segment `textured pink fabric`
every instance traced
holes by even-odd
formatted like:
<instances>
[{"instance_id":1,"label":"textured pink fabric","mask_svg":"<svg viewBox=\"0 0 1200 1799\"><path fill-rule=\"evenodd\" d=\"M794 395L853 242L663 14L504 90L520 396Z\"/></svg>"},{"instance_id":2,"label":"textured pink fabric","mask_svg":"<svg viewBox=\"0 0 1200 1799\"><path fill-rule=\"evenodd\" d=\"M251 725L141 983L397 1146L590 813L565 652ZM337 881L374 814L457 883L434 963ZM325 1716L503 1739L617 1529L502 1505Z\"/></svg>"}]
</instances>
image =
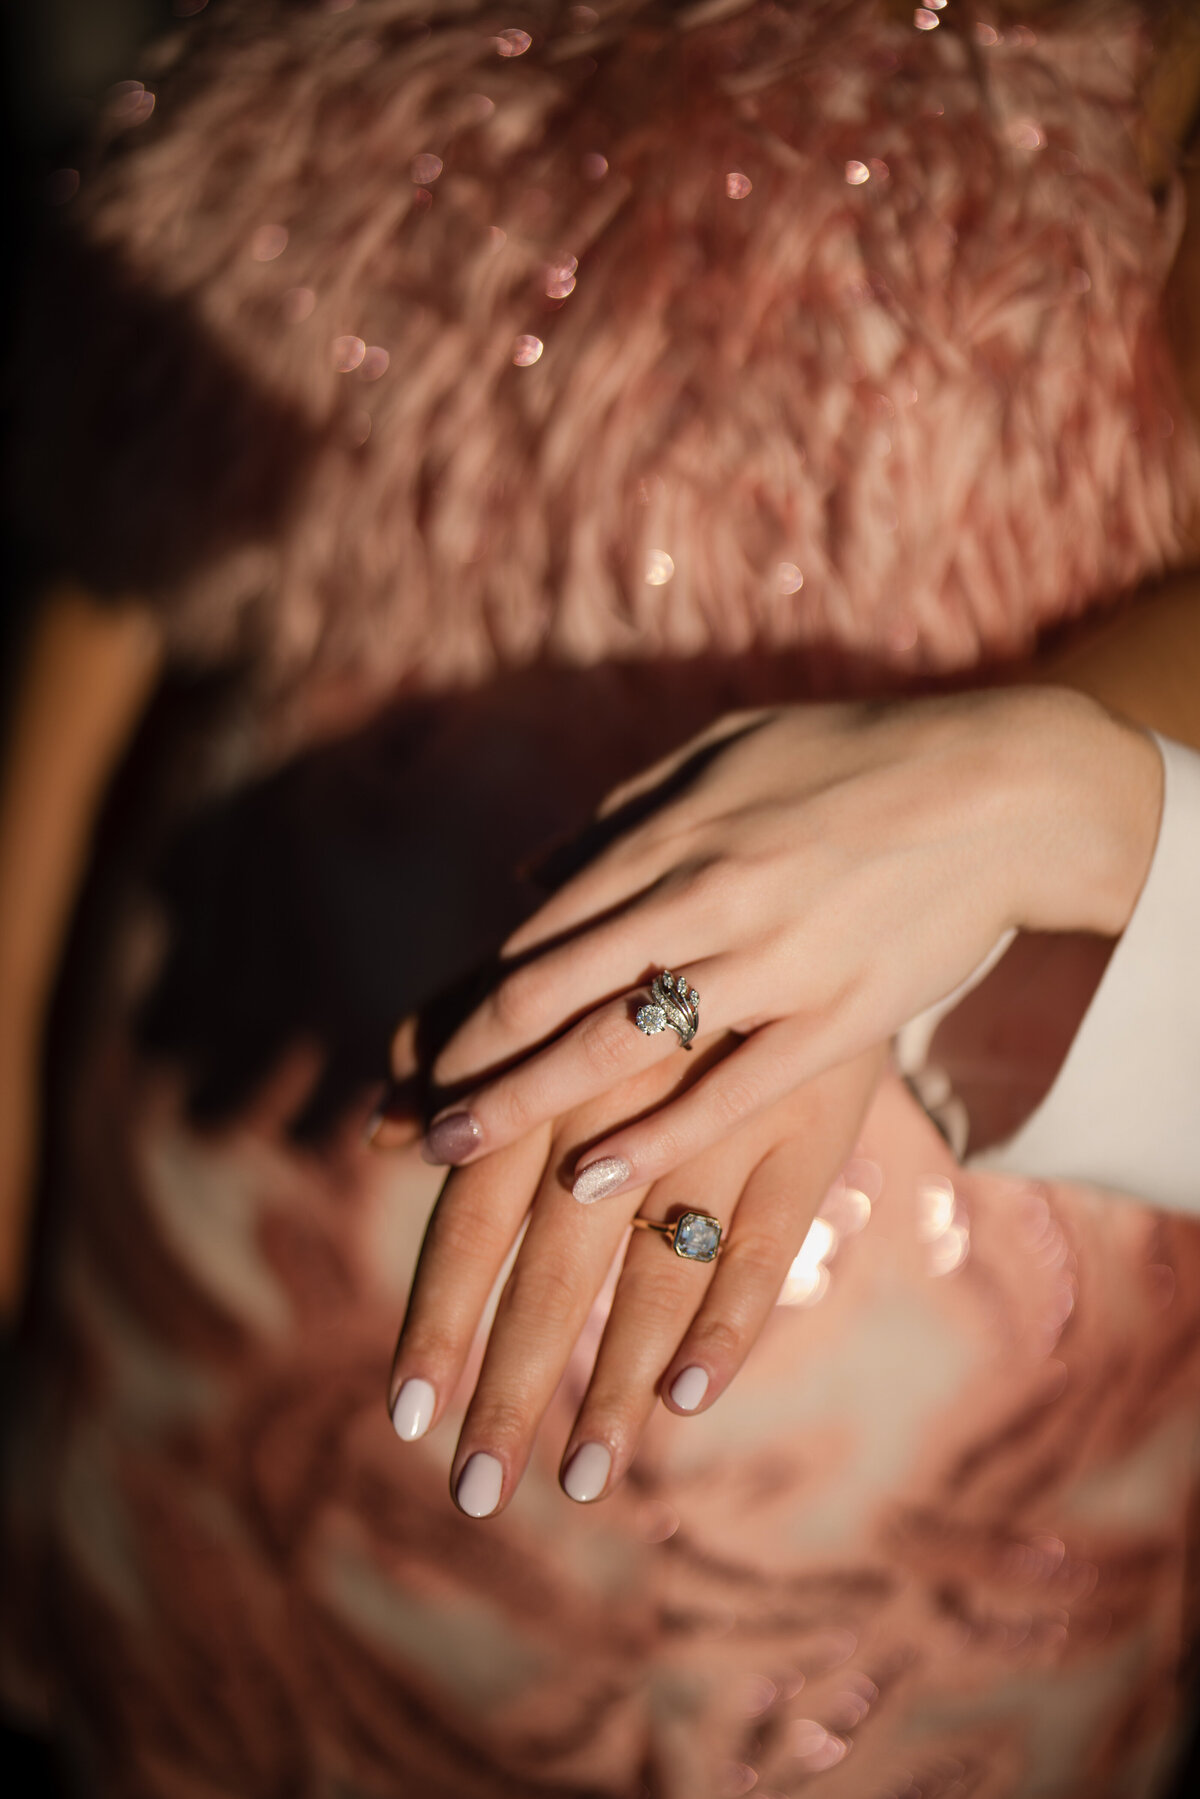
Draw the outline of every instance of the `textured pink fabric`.
<instances>
[{"instance_id":1,"label":"textured pink fabric","mask_svg":"<svg viewBox=\"0 0 1200 1799\"><path fill-rule=\"evenodd\" d=\"M506 903L481 846L572 823L606 784L735 688L743 651L793 696L989 669L1049 622L1097 605L1178 559L1200 489L1196 435L1180 409L1156 310L1179 219L1143 192L1127 134L1143 43L1134 25L1079 9L1054 31L964 28L953 3L930 32L883 21L857 0L618 22L593 41L558 15L522 56L498 55L491 36L512 19L465 9L454 28L411 32L394 0L363 1L265 36L219 8L91 199L90 227L156 296L174 297L247 386L286 403L312 462L296 457L271 535L225 536L163 591L180 655L252 654L275 686L252 745L221 739L225 769L368 710L399 683L446 690L438 742L408 763L412 809L376 798L377 826L412 854L412 904L387 951L421 969L453 936L464 968ZM462 1520L444 1491L454 1420L416 1446L396 1443L383 1404L388 1353L437 1179L416 1157L296 1149L266 1098L223 1133L190 1128L177 1084L132 1052L125 994L141 921L131 911L117 929L107 990L61 1135L63 1226L14 1488L4 1681L70 1738L103 1799L519 1799L768 1799L812 1791L833 1799L1128 1799L1161 1791L1179 1731L1178 1667L1193 1635L1200 1370L1200 1227L1094 1194L965 1174L902 1087L887 1081L759 1350L712 1414L654 1417L643 1455L614 1499L584 1511L557 1491L556 1463L603 1315L593 1318L514 1507L490 1525ZM658 712L595 664L647 660ZM503 664L555 663L539 688L494 680ZM320 124L297 157L278 97ZM420 202L409 165L420 154L444 165ZM542 339L538 361L512 363L522 335Z\"/></svg>"},{"instance_id":2,"label":"textured pink fabric","mask_svg":"<svg viewBox=\"0 0 1200 1799\"><path fill-rule=\"evenodd\" d=\"M1178 194L1156 207L1140 179L1130 133L1146 45L1135 17L1083 4L1052 30L972 28L948 9L935 31L882 21L870 0L707 8L581 32L570 12L550 6L525 55L497 55L492 15L467 7L432 34L411 28L406 4L378 0L335 12L243 4L196 21L188 56L158 81L157 105L77 200L84 235L137 284L151 346L100 344L74 381L124 417L136 376L185 324L195 339L168 404L122 438L73 504L119 516L131 556L167 517L195 552L162 596L173 604L180 647L209 657L250 650L290 677L367 684L476 682L501 664L790 651L797 690L972 668L1026 648L1038 627L1110 597L1181 557L1182 518L1200 487L1196 444L1161 344L1156 305L1180 226ZM203 458L215 369L251 418L256 404L292 421ZM280 490L263 527L234 518L236 493ZM200 447L193 481L178 480L173 445L189 432ZM531 335L545 346L532 366L514 366L514 344ZM646 573L665 554L674 574L657 586Z\"/></svg>"}]
</instances>

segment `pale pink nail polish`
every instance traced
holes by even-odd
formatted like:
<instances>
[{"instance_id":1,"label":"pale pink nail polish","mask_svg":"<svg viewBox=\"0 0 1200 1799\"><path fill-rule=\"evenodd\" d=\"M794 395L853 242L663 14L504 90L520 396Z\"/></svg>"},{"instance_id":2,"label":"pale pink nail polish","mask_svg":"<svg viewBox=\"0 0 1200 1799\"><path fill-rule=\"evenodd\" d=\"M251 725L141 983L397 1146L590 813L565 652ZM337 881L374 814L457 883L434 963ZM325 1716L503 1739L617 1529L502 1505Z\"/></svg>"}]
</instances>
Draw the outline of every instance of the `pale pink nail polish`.
<instances>
[{"instance_id":1,"label":"pale pink nail polish","mask_svg":"<svg viewBox=\"0 0 1200 1799\"><path fill-rule=\"evenodd\" d=\"M432 1124L424 1139L421 1152L424 1160L436 1166L455 1165L465 1160L482 1146L483 1138L482 1127L473 1115L465 1111L450 1114Z\"/></svg>"},{"instance_id":2,"label":"pale pink nail polish","mask_svg":"<svg viewBox=\"0 0 1200 1799\"><path fill-rule=\"evenodd\" d=\"M589 1204L619 1192L632 1179L632 1167L624 1158L611 1156L598 1160L580 1169L576 1176L572 1189L573 1196L580 1204Z\"/></svg>"},{"instance_id":3,"label":"pale pink nail polish","mask_svg":"<svg viewBox=\"0 0 1200 1799\"><path fill-rule=\"evenodd\" d=\"M412 1442L422 1437L428 1429L435 1409L436 1399L434 1389L430 1383L420 1378L409 1378L401 1387L392 1408L392 1422L397 1435L404 1441Z\"/></svg>"},{"instance_id":4,"label":"pale pink nail polish","mask_svg":"<svg viewBox=\"0 0 1200 1799\"><path fill-rule=\"evenodd\" d=\"M503 1467L496 1458L485 1452L475 1452L468 1460L459 1476L455 1491L457 1503L466 1514L474 1518L483 1518L494 1512L499 1502L503 1483Z\"/></svg>"},{"instance_id":5,"label":"pale pink nail polish","mask_svg":"<svg viewBox=\"0 0 1200 1799\"><path fill-rule=\"evenodd\" d=\"M605 1445L595 1442L588 1442L581 1445L571 1458L564 1472L562 1484L567 1495L577 1502L584 1503L597 1499L603 1492L611 1469L612 1459L611 1452Z\"/></svg>"},{"instance_id":6,"label":"pale pink nail polish","mask_svg":"<svg viewBox=\"0 0 1200 1799\"><path fill-rule=\"evenodd\" d=\"M670 1389L670 1399L680 1410L690 1412L695 1410L703 1400L709 1385L709 1375L703 1368L694 1365L685 1369L677 1376Z\"/></svg>"}]
</instances>

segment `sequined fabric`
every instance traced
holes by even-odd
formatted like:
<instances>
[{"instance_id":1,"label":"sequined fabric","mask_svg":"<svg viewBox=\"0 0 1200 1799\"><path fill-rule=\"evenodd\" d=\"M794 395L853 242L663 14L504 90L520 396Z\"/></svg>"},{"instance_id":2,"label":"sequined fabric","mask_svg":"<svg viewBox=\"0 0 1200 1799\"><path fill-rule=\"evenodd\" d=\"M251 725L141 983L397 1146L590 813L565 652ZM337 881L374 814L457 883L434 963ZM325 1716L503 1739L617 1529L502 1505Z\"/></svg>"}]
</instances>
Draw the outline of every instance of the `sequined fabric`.
<instances>
[{"instance_id":1,"label":"sequined fabric","mask_svg":"<svg viewBox=\"0 0 1200 1799\"><path fill-rule=\"evenodd\" d=\"M197 26L211 34L118 122L125 151L99 178L88 229L220 351L226 387L289 419L310 452L250 528L220 483L208 562L133 543L170 613L179 658L251 654L269 697L249 734L212 745L226 788L340 721L367 722L402 675L387 786L364 783L370 840L388 844L406 878L377 935L361 925L383 854L340 887L318 809L301 804L282 908L252 904L246 859L205 858L204 918L269 919L232 980L228 943L210 944L189 1003L228 998L239 1055L261 1025L254 984L292 915L315 910L287 989L370 944L370 990L400 970L399 1008L465 970L529 898L502 870L581 815L607 785L739 697L903 687L933 672L986 670L1036 633L1183 558L1200 466L1156 316L1179 219L1144 193L1127 134L1143 41L1132 20L1070 15L1053 30L952 19L954 4L899 23L854 0L594 26L586 7L510 19L464 7L444 29L415 30L404 7L361 0L256 38L271 8ZM136 1048L130 1016L145 908L131 902L113 929L105 979L60 1131L58 1242L13 1462L3 1660L7 1693L71 1742L89 1793L147 1798L768 1799L1131 1798L1160 1792L1179 1736L1179 1667L1197 1626L1193 1584L1200 1386L1200 1225L1097 1193L966 1174L899 1083L886 1081L746 1370L710 1414L655 1417L633 1472L612 1500L585 1510L559 1492L557 1461L603 1317L592 1318L514 1506L485 1525L460 1518L445 1492L455 1418L418 1446L396 1443L382 1403L392 1340L437 1179L415 1156L294 1147L262 1092L203 1133L187 1121L182 1077ZM226 160L196 153L245 114L244 153L264 158L252 97L320 82L327 132L238 231L243 261L214 253L196 220L243 204ZM365 226L353 177L380 157L393 200ZM270 436L249 435L241 470L253 482ZM256 307L274 322L265 340L238 329ZM266 787L265 812L283 816L291 789ZM173 466L170 516L191 527ZM420 686L433 723L407 724Z\"/></svg>"}]
</instances>

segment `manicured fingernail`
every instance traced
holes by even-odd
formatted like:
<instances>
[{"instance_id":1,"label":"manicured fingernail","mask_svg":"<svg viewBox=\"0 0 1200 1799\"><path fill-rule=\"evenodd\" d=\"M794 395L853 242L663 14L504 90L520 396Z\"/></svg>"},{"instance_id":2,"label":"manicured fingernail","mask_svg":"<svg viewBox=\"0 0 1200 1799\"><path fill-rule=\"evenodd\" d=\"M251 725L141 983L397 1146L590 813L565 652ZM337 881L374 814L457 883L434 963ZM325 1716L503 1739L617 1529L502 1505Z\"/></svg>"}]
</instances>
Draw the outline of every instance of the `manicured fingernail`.
<instances>
[{"instance_id":1,"label":"manicured fingernail","mask_svg":"<svg viewBox=\"0 0 1200 1799\"><path fill-rule=\"evenodd\" d=\"M577 1502L586 1503L599 1497L603 1492L611 1469L612 1459L610 1450L601 1443L588 1442L581 1445L571 1458L564 1472L562 1484L567 1495Z\"/></svg>"},{"instance_id":2,"label":"manicured fingernail","mask_svg":"<svg viewBox=\"0 0 1200 1799\"><path fill-rule=\"evenodd\" d=\"M632 1166L623 1158L614 1156L602 1158L584 1167L577 1173L572 1189L573 1196L580 1204L589 1204L619 1192L629 1181L632 1175Z\"/></svg>"},{"instance_id":3,"label":"manicured fingernail","mask_svg":"<svg viewBox=\"0 0 1200 1799\"><path fill-rule=\"evenodd\" d=\"M703 1368L694 1365L685 1369L677 1376L670 1389L670 1399L682 1411L694 1411L705 1397L709 1384L709 1375Z\"/></svg>"},{"instance_id":4,"label":"manicured fingernail","mask_svg":"<svg viewBox=\"0 0 1200 1799\"><path fill-rule=\"evenodd\" d=\"M480 1518L490 1515L499 1503L503 1480L503 1468L496 1458L484 1452L476 1452L468 1460L460 1474L455 1491L457 1504L469 1517Z\"/></svg>"},{"instance_id":5,"label":"manicured fingernail","mask_svg":"<svg viewBox=\"0 0 1200 1799\"><path fill-rule=\"evenodd\" d=\"M410 1378L403 1383L392 1407L392 1422L397 1435L404 1441L412 1442L422 1437L428 1429L435 1409L436 1398L434 1389L430 1383L420 1378Z\"/></svg>"},{"instance_id":6,"label":"manicured fingernail","mask_svg":"<svg viewBox=\"0 0 1200 1799\"><path fill-rule=\"evenodd\" d=\"M422 1156L426 1162L436 1165L455 1165L465 1160L481 1146L483 1139L483 1130L477 1119L468 1112L454 1112L435 1122L430 1128L422 1144Z\"/></svg>"}]
</instances>

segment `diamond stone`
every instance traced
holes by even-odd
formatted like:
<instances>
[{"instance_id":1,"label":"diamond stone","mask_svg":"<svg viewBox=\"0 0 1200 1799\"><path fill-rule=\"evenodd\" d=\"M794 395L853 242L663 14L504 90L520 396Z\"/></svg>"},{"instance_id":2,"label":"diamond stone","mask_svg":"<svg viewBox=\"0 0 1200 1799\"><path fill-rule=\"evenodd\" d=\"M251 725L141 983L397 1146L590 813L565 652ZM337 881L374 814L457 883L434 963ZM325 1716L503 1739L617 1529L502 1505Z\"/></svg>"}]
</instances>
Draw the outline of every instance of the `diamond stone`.
<instances>
[{"instance_id":1,"label":"diamond stone","mask_svg":"<svg viewBox=\"0 0 1200 1799\"><path fill-rule=\"evenodd\" d=\"M716 1256L722 1229L718 1220L706 1215L689 1212L682 1215L677 1224L674 1239L674 1247L677 1254L686 1258L706 1262L712 1261Z\"/></svg>"},{"instance_id":2,"label":"diamond stone","mask_svg":"<svg viewBox=\"0 0 1200 1799\"><path fill-rule=\"evenodd\" d=\"M698 1005L700 996L695 988L691 989L688 997L692 1005L694 1006Z\"/></svg>"},{"instance_id":3,"label":"diamond stone","mask_svg":"<svg viewBox=\"0 0 1200 1799\"><path fill-rule=\"evenodd\" d=\"M639 1029L646 1034L658 1034L666 1028L667 1020L663 1007L656 1005L644 1005L637 1011L635 1021Z\"/></svg>"}]
</instances>

